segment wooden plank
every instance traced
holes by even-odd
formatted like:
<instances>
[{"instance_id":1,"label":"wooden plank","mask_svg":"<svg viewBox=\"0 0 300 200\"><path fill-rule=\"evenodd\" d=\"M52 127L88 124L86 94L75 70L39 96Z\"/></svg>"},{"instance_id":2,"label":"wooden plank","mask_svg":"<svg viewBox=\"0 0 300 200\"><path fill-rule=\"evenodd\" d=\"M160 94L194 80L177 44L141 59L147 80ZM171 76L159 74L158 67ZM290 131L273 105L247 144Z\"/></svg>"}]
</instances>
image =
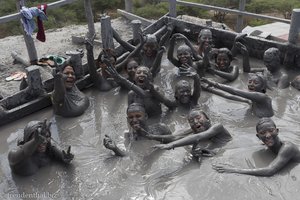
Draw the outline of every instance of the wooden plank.
<instances>
[{"instance_id":1,"label":"wooden plank","mask_svg":"<svg viewBox=\"0 0 300 200\"><path fill-rule=\"evenodd\" d=\"M148 26L152 24L152 21L144 18L137 15L135 15L131 13L124 11L126 10L117 9L118 14L122 15L123 16L129 20L135 20L137 19L141 21L143 26Z\"/></svg>"}]
</instances>

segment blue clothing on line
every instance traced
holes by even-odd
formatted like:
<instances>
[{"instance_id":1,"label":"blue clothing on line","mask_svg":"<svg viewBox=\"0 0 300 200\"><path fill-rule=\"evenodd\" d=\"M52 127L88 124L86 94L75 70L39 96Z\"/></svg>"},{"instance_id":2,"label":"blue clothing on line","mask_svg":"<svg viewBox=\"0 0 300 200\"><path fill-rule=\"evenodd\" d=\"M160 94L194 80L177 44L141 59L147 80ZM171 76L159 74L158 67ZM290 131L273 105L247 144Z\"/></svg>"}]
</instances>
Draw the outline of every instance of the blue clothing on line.
<instances>
[{"instance_id":1,"label":"blue clothing on line","mask_svg":"<svg viewBox=\"0 0 300 200\"><path fill-rule=\"evenodd\" d=\"M44 12L36 7L26 8L28 7L23 6L21 10L20 11L22 15L22 22L24 26L24 29L27 34L28 35L32 35L32 34L35 29L35 23L33 17L40 17L41 20L47 20L47 17Z\"/></svg>"}]
</instances>

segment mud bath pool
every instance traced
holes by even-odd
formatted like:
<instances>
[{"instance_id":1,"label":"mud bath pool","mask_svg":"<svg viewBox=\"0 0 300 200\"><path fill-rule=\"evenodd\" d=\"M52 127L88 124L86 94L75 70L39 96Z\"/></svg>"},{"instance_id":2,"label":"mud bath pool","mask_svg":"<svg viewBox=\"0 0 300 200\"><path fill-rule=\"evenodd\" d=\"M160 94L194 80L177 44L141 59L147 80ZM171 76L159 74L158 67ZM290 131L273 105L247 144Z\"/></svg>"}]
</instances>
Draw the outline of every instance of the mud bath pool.
<instances>
[{"instance_id":1,"label":"mud bath pool","mask_svg":"<svg viewBox=\"0 0 300 200\"><path fill-rule=\"evenodd\" d=\"M103 146L102 141L105 134L109 135L119 143L123 143L123 132L128 129L125 115L127 104L127 94L117 88L109 92L99 92L92 89L84 91L91 101L91 105L83 115L77 118L67 119L53 115L52 109L48 108L13 123L0 127L1 136L0 145L0 157L1 162L0 171L1 178L0 185L0 193L1 199L22 199L22 195L43 195L44 199L99 199L103 200L124 199L143 199L147 200L166 199L208 199L237 200L244 199L248 200L261 199L267 200L288 199L297 199L300 194L300 165L290 164L277 174L271 177L258 177L243 175L218 173L212 169L211 164L216 163L224 163L241 167L260 167L268 165L274 157L265 148L255 135L255 126L258 118L254 117L249 111L249 105L227 100L221 97L202 92L199 102L202 107L210 116L212 123L221 122L233 136L233 140L220 150L215 157L202 159L201 164L192 161L187 150L182 147L167 151L154 150L150 147L158 142L146 140L134 141L130 147L130 156L121 158L115 156ZM39 170L35 175L28 177L19 177L12 175L8 163L7 156L9 149L15 147L18 138L22 136L24 126L31 120L40 120L48 117L52 122L52 136L56 142L52 142L64 149L70 144L75 157L71 166L67 167L54 163ZM275 113L273 119L280 130L280 139L290 141L300 146L300 111L300 99L299 92L292 88L282 90L267 91L273 100L273 106ZM176 69L164 58L161 73L154 81L160 86L167 96L173 96L172 82ZM186 117L187 111L178 109L171 112L166 112L161 121L167 124L174 131L185 129L189 127ZM239 88L246 88L248 75L241 73L239 79L230 84ZM235 63L241 65L241 57ZM295 72L289 72L294 76Z\"/></svg>"}]
</instances>

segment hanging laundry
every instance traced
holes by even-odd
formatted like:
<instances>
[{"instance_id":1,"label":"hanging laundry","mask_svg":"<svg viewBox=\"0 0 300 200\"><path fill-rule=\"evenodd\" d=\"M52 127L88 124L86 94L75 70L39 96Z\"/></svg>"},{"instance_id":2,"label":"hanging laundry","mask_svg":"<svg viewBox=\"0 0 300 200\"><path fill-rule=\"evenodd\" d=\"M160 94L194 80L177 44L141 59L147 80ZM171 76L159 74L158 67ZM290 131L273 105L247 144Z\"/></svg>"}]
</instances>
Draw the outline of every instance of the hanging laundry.
<instances>
[{"instance_id":1,"label":"hanging laundry","mask_svg":"<svg viewBox=\"0 0 300 200\"><path fill-rule=\"evenodd\" d=\"M43 42L47 41L46 40L46 39L43 23L43 19L39 16L38 15L37 20L38 30L36 38L40 41ZM43 5L38 5L38 9L39 9L44 12L44 13L46 16L47 4L41 4Z\"/></svg>"},{"instance_id":2,"label":"hanging laundry","mask_svg":"<svg viewBox=\"0 0 300 200\"><path fill-rule=\"evenodd\" d=\"M35 17L39 16L41 20L47 20L47 17L44 12L36 7L26 8L28 7L23 6L20 12L21 12L22 16L22 22L24 27L24 31L25 31L27 35L32 35L32 34L35 29L35 23L33 17Z\"/></svg>"}]
</instances>

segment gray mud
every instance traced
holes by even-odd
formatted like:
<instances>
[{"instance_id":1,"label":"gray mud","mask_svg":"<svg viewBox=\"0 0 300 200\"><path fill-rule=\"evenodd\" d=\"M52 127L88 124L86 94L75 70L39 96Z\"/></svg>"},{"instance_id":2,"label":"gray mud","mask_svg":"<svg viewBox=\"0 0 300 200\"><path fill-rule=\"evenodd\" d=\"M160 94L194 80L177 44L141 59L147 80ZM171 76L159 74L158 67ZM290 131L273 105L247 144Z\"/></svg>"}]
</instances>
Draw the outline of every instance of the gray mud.
<instances>
[{"instance_id":1,"label":"gray mud","mask_svg":"<svg viewBox=\"0 0 300 200\"><path fill-rule=\"evenodd\" d=\"M158 142L143 140L134 141L129 148L130 156L122 158L116 157L102 145L103 135L108 134L120 144L124 141L124 131L128 129L125 114L127 103L127 95L117 88L109 92L100 92L91 89L84 92L88 95L91 101L91 105L85 113L80 117L69 119L54 116L50 107L13 123L0 127L1 136L0 145L0 193L1 199L22 199L17 195L35 194L44 195L45 199L98 199L105 200L124 199L143 199L147 200L168 199L172 200L176 199L193 200L191 199L253 200L262 199L266 200L293 199L298 199L300 194L300 165L290 164L279 173L271 177L257 177L245 175L229 174L220 174L212 169L211 164L222 163L239 167L262 167L268 165L274 157L261 143L255 136L255 125L258 119L249 112L249 105L228 100L202 92L199 102L204 111L208 113L211 118L212 123L222 123L233 136L233 140L222 148L215 157L203 159L201 164L194 162L186 149L182 148L166 151L155 151L150 147ZM48 118L53 122L52 133L54 139L60 147L66 149L68 145L72 146L71 151L76 155L72 165L68 167L55 163L41 169L34 175L29 177L17 177L11 174L7 159L8 150L16 146L18 137L22 137L22 129L31 120L38 120ZM275 114L273 118L280 131L280 137L284 140L290 141L300 146L299 97L299 92L292 88L288 88L280 91L275 90L267 92L272 97ZM189 127L186 117L187 111L180 109L170 112L165 112L161 121L165 123L175 132ZM173 89L170 83L176 71L168 61L164 59L161 73L155 80L167 96L173 96ZM246 88L248 75L241 73L239 79L229 85L239 88ZM234 63L241 64L240 58ZM289 72L294 76L295 72ZM259 65L263 64L255 61Z\"/></svg>"}]
</instances>

